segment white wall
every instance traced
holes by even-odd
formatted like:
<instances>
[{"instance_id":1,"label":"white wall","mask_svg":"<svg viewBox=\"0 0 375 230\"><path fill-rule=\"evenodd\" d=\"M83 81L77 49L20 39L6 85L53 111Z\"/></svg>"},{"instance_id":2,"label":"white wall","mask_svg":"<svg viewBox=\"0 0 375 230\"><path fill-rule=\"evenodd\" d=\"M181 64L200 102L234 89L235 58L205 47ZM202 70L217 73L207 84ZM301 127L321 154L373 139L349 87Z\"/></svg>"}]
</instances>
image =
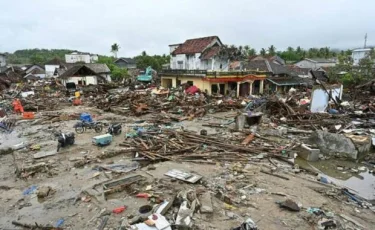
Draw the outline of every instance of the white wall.
<instances>
[{"instance_id":1,"label":"white wall","mask_svg":"<svg viewBox=\"0 0 375 230\"><path fill-rule=\"evenodd\" d=\"M228 60L226 60L218 58L214 58L212 61L214 62L214 64L210 69L214 71L218 71L222 70L223 71L227 71L229 68L229 64ZM220 66L221 64L222 68L220 70Z\"/></svg>"},{"instance_id":2,"label":"white wall","mask_svg":"<svg viewBox=\"0 0 375 230\"><path fill-rule=\"evenodd\" d=\"M90 58L91 63L96 63L98 60L98 55L91 55Z\"/></svg>"},{"instance_id":3,"label":"white wall","mask_svg":"<svg viewBox=\"0 0 375 230\"><path fill-rule=\"evenodd\" d=\"M110 74L101 74L101 76L107 80L109 82L113 81L111 79L111 78Z\"/></svg>"},{"instance_id":4,"label":"white wall","mask_svg":"<svg viewBox=\"0 0 375 230\"><path fill-rule=\"evenodd\" d=\"M322 63L314 62L307 60L302 60L295 64L295 66L297 66L301 68L311 68L313 69L321 67L333 67L337 64L333 62L334 63Z\"/></svg>"},{"instance_id":5,"label":"white wall","mask_svg":"<svg viewBox=\"0 0 375 230\"><path fill-rule=\"evenodd\" d=\"M6 66L6 60L5 56L1 55L0 56L0 67L2 67Z\"/></svg>"},{"instance_id":6,"label":"white wall","mask_svg":"<svg viewBox=\"0 0 375 230\"><path fill-rule=\"evenodd\" d=\"M51 77L53 76L56 69L60 67L59 65L45 65L46 78L47 77Z\"/></svg>"},{"instance_id":7,"label":"white wall","mask_svg":"<svg viewBox=\"0 0 375 230\"><path fill-rule=\"evenodd\" d=\"M169 45L170 51L171 54L180 44L176 44L174 45Z\"/></svg>"},{"instance_id":8,"label":"white wall","mask_svg":"<svg viewBox=\"0 0 375 230\"><path fill-rule=\"evenodd\" d=\"M66 53L65 58L66 63L76 63L78 62L91 63L91 58L89 54L67 54Z\"/></svg>"},{"instance_id":9,"label":"white wall","mask_svg":"<svg viewBox=\"0 0 375 230\"><path fill-rule=\"evenodd\" d=\"M369 54L371 49L360 49L356 50L353 50L352 55L353 63L354 65L358 65L360 60L364 58Z\"/></svg>"},{"instance_id":10,"label":"white wall","mask_svg":"<svg viewBox=\"0 0 375 230\"><path fill-rule=\"evenodd\" d=\"M93 85L97 85L98 81L97 80L97 76L88 76L84 77L71 77L67 78L64 82L64 84L68 83L73 82L76 84L78 84L79 81L86 81L86 85L92 84Z\"/></svg>"}]
</instances>

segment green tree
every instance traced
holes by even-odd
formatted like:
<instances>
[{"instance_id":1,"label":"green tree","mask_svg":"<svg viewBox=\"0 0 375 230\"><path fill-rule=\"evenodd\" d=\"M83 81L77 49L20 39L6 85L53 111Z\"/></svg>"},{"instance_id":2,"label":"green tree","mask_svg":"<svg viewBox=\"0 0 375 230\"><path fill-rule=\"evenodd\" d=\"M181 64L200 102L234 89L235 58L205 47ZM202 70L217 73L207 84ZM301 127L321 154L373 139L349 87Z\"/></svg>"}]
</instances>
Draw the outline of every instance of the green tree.
<instances>
[{"instance_id":1,"label":"green tree","mask_svg":"<svg viewBox=\"0 0 375 230\"><path fill-rule=\"evenodd\" d=\"M111 72L111 78L112 80L117 82L122 81L122 79L129 77L129 75L127 69L121 68L115 65L114 60L115 62L115 58L113 57L103 56L99 56L98 61L98 63L105 64L107 65Z\"/></svg>"},{"instance_id":2,"label":"green tree","mask_svg":"<svg viewBox=\"0 0 375 230\"><path fill-rule=\"evenodd\" d=\"M276 53L276 47L273 45L271 45L268 49L268 54L272 56L274 56Z\"/></svg>"},{"instance_id":3,"label":"green tree","mask_svg":"<svg viewBox=\"0 0 375 230\"><path fill-rule=\"evenodd\" d=\"M159 71L161 70L163 65L166 64L170 63L170 56L168 55L162 54L164 55L155 55L151 56L147 55L146 51L143 51L140 55L135 57L137 68L140 69L144 70L145 69L149 66L151 66L154 70Z\"/></svg>"},{"instance_id":4,"label":"green tree","mask_svg":"<svg viewBox=\"0 0 375 230\"><path fill-rule=\"evenodd\" d=\"M263 56L267 55L266 54L266 51L263 47L260 51L260 55Z\"/></svg>"},{"instance_id":5,"label":"green tree","mask_svg":"<svg viewBox=\"0 0 375 230\"><path fill-rule=\"evenodd\" d=\"M125 78L129 77L129 75L127 69L117 67L116 65L111 72L111 77L112 81L119 82L120 82Z\"/></svg>"},{"instance_id":6,"label":"green tree","mask_svg":"<svg viewBox=\"0 0 375 230\"><path fill-rule=\"evenodd\" d=\"M328 74L329 78L335 81L343 83L347 87L354 89L355 86L359 84L364 83L370 80L374 79L375 74L374 72L374 68L375 52L373 48L367 56L359 61L358 65L353 65L353 61L350 55L348 55L345 51L343 55L339 54L338 58L339 62L335 67L330 70Z\"/></svg>"},{"instance_id":7,"label":"green tree","mask_svg":"<svg viewBox=\"0 0 375 230\"><path fill-rule=\"evenodd\" d=\"M245 45L244 48L244 55L247 59L248 58L252 56L255 56L256 55L256 51L255 49L250 47L251 46Z\"/></svg>"},{"instance_id":8,"label":"green tree","mask_svg":"<svg viewBox=\"0 0 375 230\"><path fill-rule=\"evenodd\" d=\"M116 43L115 43L111 45L111 51L114 55L115 58L117 58L117 54L120 48L120 46Z\"/></svg>"},{"instance_id":9,"label":"green tree","mask_svg":"<svg viewBox=\"0 0 375 230\"><path fill-rule=\"evenodd\" d=\"M42 56L39 54L34 54L34 55L30 57L30 60L32 64L38 64L40 65L44 64L44 60L43 56Z\"/></svg>"}]
</instances>

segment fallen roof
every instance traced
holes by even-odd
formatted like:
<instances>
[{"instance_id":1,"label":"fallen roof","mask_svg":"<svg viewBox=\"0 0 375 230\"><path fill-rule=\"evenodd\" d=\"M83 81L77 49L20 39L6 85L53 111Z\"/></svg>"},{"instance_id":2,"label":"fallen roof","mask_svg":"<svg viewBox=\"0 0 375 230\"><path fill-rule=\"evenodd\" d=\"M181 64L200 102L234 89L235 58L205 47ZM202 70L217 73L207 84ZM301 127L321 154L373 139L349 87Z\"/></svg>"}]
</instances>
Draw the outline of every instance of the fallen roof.
<instances>
[{"instance_id":1,"label":"fallen roof","mask_svg":"<svg viewBox=\"0 0 375 230\"><path fill-rule=\"evenodd\" d=\"M308 74L311 69L312 68L301 68L297 66L293 65L290 65L286 67L289 69L289 70L294 72L299 75L308 75Z\"/></svg>"},{"instance_id":2,"label":"fallen roof","mask_svg":"<svg viewBox=\"0 0 375 230\"><path fill-rule=\"evenodd\" d=\"M306 58L300 61L307 60L318 63L336 63L336 61L331 59L315 58Z\"/></svg>"},{"instance_id":3,"label":"fallen roof","mask_svg":"<svg viewBox=\"0 0 375 230\"><path fill-rule=\"evenodd\" d=\"M64 65L67 69L68 70L73 67L76 66L83 66L83 65L89 68L94 71L94 72L98 74L105 73L109 73L111 72L107 65L106 64L98 63L88 63L84 64L78 63L66 63L68 64L64 64Z\"/></svg>"},{"instance_id":4,"label":"fallen roof","mask_svg":"<svg viewBox=\"0 0 375 230\"><path fill-rule=\"evenodd\" d=\"M304 83L300 80L300 79L292 77L275 77L273 78L267 78L267 80L274 84L278 86L283 86L300 85Z\"/></svg>"},{"instance_id":5,"label":"fallen roof","mask_svg":"<svg viewBox=\"0 0 375 230\"><path fill-rule=\"evenodd\" d=\"M220 46L215 46L211 47L205 50L202 54L200 58L203 60L205 60L209 59L213 57L219 53L221 48Z\"/></svg>"},{"instance_id":6,"label":"fallen roof","mask_svg":"<svg viewBox=\"0 0 375 230\"><path fill-rule=\"evenodd\" d=\"M266 59L262 59L264 60L252 60L243 64L243 68L247 70L253 70L266 72L270 72L276 75L282 74L286 74L291 75L291 73L286 66L276 64Z\"/></svg>"},{"instance_id":7,"label":"fallen roof","mask_svg":"<svg viewBox=\"0 0 375 230\"><path fill-rule=\"evenodd\" d=\"M173 55L180 54L187 54L202 53L216 38L221 44L221 42L218 36L211 36L209 37L205 37L193 39L186 40L186 41L175 49L172 53Z\"/></svg>"}]
</instances>

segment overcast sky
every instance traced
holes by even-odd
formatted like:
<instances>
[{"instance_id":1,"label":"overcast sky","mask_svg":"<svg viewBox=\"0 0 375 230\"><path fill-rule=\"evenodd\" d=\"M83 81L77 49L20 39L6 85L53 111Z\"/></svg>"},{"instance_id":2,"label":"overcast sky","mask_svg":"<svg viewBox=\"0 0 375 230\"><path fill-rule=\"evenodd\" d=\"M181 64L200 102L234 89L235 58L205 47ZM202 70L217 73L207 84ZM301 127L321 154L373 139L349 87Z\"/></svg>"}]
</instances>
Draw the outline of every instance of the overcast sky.
<instances>
[{"instance_id":1,"label":"overcast sky","mask_svg":"<svg viewBox=\"0 0 375 230\"><path fill-rule=\"evenodd\" d=\"M280 51L289 46L295 47L299 45L305 48L327 46L333 48L351 48L363 46L365 33L368 32L368 45L375 45L375 0L367 0L230 0L139 0L135 1L119 0L64 0L60 1L50 0L0 0L0 52L13 52L18 49L33 48L65 48L101 54L110 55L110 46L115 42L121 45L119 56L135 56L145 50L150 54L161 54L169 52L168 45L185 41L186 39L205 36L218 35L224 44L249 45L258 51L263 47L268 47L272 44Z\"/></svg>"}]
</instances>

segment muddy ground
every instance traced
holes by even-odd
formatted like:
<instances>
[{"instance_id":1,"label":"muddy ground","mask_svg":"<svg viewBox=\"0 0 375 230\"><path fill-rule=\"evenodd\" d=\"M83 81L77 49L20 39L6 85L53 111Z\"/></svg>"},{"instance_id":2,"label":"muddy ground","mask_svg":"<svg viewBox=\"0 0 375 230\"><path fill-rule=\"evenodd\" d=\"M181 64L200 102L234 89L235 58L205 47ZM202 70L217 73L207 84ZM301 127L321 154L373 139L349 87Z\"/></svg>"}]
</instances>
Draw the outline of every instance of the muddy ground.
<instances>
[{"instance_id":1,"label":"muddy ground","mask_svg":"<svg viewBox=\"0 0 375 230\"><path fill-rule=\"evenodd\" d=\"M193 220L196 229L230 229L238 226L249 217L257 224L259 229L269 230L292 229L318 229L316 218L305 210L310 207L318 207L339 217L340 213L350 217L363 227L360 227L348 221L338 218L342 229L375 229L374 213L369 209L362 208L337 198L328 192L332 187L318 183L315 176L303 173L293 173L291 166L273 159L272 164L267 159L239 163L219 162L212 164L201 164L173 162L168 161L155 163L155 170L148 169L147 162L141 162L139 170L121 175L108 172L98 172L94 166L111 163L122 164L131 164L133 155L125 154L97 161L96 157L104 151L119 148L124 139L124 133L120 136L115 136L111 145L104 147L97 147L91 144L91 138L97 134L90 130L82 134L76 134L76 144L61 151L54 155L39 159L34 159L34 154L41 152L55 153L57 143L53 136L53 130L74 131L73 127L75 120L55 123L40 125L31 125L32 121L21 121L11 134L0 134L1 148L24 142L41 145L41 149L36 151L25 149L1 156L0 178L0 229L23 229L12 225L12 221L32 224L55 225L60 218L64 220L62 227L66 229L97 229L103 216L99 214L124 205L128 208L120 214L111 214L105 229L118 229L122 220L137 216L139 207L149 203L147 199L134 197L139 192L147 192L145 188L151 184L153 193L168 200L182 190L193 189L212 192L212 202L215 211L211 214L194 213ZM133 174L139 174L147 179L128 190L112 195L106 201L101 194L102 183ZM63 112L89 112L96 115L96 119L111 121L122 121L124 128L140 118L128 118L80 106L81 107L67 107ZM169 169L178 169L203 175L203 179L196 184L190 184L172 179L164 175ZM15 173L15 169L44 161L49 166L43 171L20 179ZM201 119L182 122L171 128L179 129L181 125L186 129L199 132L207 121L218 122L222 120L208 116ZM38 187L49 186L54 190L45 198L39 199L35 192L27 195L23 194L25 190L34 185ZM293 212L280 208L276 202L284 200L288 198L303 206L300 212ZM232 205L227 205L215 195L216 187L225 188L232 200ZM263 173L259 170L273 168L274 164L278 165L277 173L288 178L287 180ZM86 157L93 160L82 168L73 167L76 160ZM209 134L221 132L225 135L226 131L222 129L206 128ZM229 114L215 114L214 117L224 117ZM242 168L246 172L241 172L233 166Z\"/></svg>"}]
</instances>

